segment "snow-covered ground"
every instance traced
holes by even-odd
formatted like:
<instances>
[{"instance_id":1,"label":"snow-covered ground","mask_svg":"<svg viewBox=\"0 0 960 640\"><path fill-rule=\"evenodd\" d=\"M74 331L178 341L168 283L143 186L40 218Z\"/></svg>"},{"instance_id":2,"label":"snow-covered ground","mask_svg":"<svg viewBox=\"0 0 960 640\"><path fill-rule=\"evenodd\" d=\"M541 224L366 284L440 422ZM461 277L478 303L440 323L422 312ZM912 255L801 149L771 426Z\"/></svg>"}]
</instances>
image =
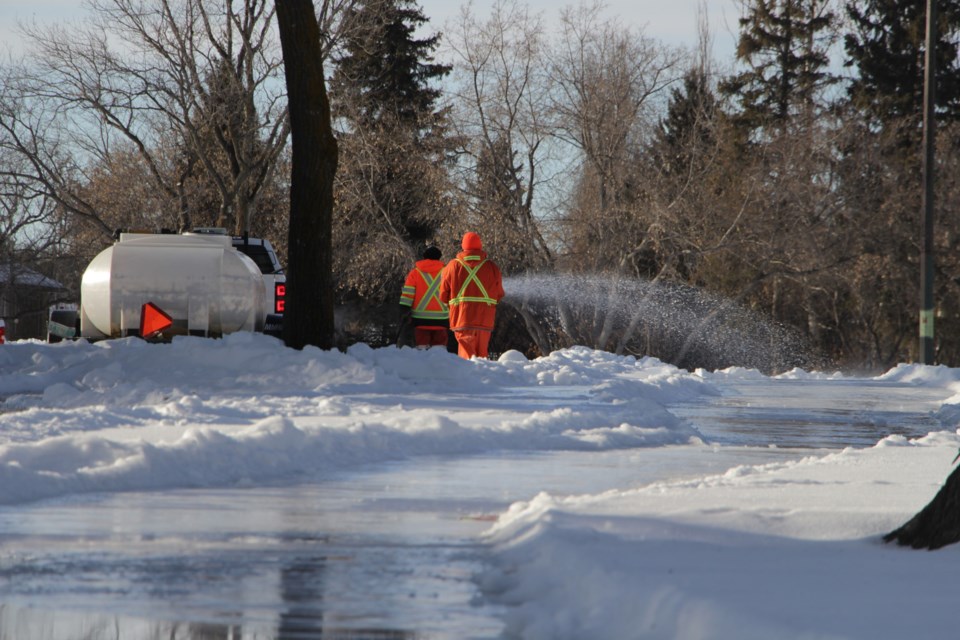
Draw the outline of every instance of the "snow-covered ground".
<instances>
[{"instance_id":1,"label":"snow-covered ground","mask_svg":"<svg viewBox=\"0 0 960 640\"><path fill-rule=\"evenodd\" d=\"M927 504L947 476L960 443L960 369L903 365L872 379L796 370L773 378L748 370L686 372L660 362L572 348L532 361L510 351L495 361L465 361L444 352L353 347L346 353L288 349L265 335L235 334L222 340L183 338L162 346L131 339L90 344L17 342L0 346L0 504L9 516L42 500L108 492L177 492L183 489L250 489L323 483L349 471L412 459L451 460L540 452L646 451L677 451L767 450L787 440L764 432L728 434L696 409L747 387L774 399L783 384L810 391L799 400L765 413L772 432L779 421L799 433L826 393L838 405L836 431L872 428L876 442L753 463L748 456L720 472L653 477L638 468L637 479L600 492L590 478L562 493L534 492L498 514L482 514L489 525L476 541L491 545L492 559L475 577L484 600L505 607L504 636L529 639L596 638L939 638L954 635L953 608L960 593L954 571L959 547L921 553L883 544L879 538ZM0 536L0 612L2 607L8 547ZM884 434L912 433L927 423L931 433L917 437ZM887 393L887 405L871 405Z\"/></svg>"}]
</instances>

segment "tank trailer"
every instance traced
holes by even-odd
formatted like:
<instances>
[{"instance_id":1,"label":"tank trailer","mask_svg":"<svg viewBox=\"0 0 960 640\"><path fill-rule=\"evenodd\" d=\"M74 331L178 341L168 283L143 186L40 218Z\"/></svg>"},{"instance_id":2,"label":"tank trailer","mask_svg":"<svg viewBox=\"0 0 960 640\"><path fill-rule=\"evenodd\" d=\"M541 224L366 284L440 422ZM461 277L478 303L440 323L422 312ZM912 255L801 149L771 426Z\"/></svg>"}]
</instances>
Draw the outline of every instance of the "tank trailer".
<instances>
[{"instance_id":1,"label":"tank trailer","mask_svg":"<svg viewBox=\"0 0 960 640\"><path fill-rule=\"evenodd\" d=\"M79 309L51 309L47 341L80 337L92 340L137 336L150 340L168 340L177 335L217 337L239 331L261 332L280 336L285 299L286 278L271 244L264 239L228 235L222 228L204 228L181 234L163 233L119 233L116 242L93 258L82 276Z\"/></svg>"}]
</instances>

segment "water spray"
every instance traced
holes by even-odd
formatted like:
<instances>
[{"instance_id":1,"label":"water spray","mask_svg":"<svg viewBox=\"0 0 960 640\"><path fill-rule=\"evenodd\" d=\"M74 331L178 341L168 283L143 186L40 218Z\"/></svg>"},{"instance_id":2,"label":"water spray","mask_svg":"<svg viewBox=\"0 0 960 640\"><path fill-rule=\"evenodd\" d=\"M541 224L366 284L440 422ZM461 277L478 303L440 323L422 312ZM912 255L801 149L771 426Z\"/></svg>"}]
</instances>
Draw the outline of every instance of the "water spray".
<instances>
[{"instance_id":1,"label":"water spray","mask_svg":"<svg viewBox=\"0 0 960 640\"><path fill-rule=\"evenodd\" d=\"M533 338L543 353L574 345L583 345L620 354L649 355L681 367L714 369L738 366L757 369L769 373L816 364L809 345L800 334L730 300L689 286L606 275L576 274L540 274L506 278L503 283L507 293L506 301L515 307L524 319Z\"/></svg>"}]
</instances>

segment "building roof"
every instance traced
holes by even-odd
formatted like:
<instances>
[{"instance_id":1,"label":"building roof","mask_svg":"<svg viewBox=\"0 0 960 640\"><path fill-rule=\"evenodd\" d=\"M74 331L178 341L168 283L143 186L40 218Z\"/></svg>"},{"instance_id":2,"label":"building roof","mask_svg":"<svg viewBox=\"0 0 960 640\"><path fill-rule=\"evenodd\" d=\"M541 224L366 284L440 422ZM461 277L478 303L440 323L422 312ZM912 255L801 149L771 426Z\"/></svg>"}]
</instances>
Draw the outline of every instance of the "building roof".
<instances>
[{"instance_id":1,"label":"building roof","mask_svg":"<svg viewBox=\"0 0 960 640\"><path fill-rule=\"evenodd\" d=\"M22 286L49 289L60 289L64 288L62 284L57 281L23 265L0 265L0 285L7 285Z\"/></svg>"}]
</instances>

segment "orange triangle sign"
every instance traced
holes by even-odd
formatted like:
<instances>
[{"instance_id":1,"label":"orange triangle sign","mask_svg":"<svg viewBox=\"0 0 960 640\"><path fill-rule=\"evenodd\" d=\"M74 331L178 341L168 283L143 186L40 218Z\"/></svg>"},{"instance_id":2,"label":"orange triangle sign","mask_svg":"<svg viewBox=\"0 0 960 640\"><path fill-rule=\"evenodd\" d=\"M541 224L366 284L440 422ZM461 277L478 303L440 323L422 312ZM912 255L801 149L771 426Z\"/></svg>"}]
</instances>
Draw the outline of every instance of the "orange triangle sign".
<instances>
[{"instance_id":1,"label":"orange triangle sign","mask_svg":"<svg viewBox=\"0 0 960 640\"><path fill-rule=\"evenodd\" d=\"M142 305L140 323L140 335L144 338L153 337L173 324L172 318L152 302L148 302Z\"/></svg>"}]
</instances>

